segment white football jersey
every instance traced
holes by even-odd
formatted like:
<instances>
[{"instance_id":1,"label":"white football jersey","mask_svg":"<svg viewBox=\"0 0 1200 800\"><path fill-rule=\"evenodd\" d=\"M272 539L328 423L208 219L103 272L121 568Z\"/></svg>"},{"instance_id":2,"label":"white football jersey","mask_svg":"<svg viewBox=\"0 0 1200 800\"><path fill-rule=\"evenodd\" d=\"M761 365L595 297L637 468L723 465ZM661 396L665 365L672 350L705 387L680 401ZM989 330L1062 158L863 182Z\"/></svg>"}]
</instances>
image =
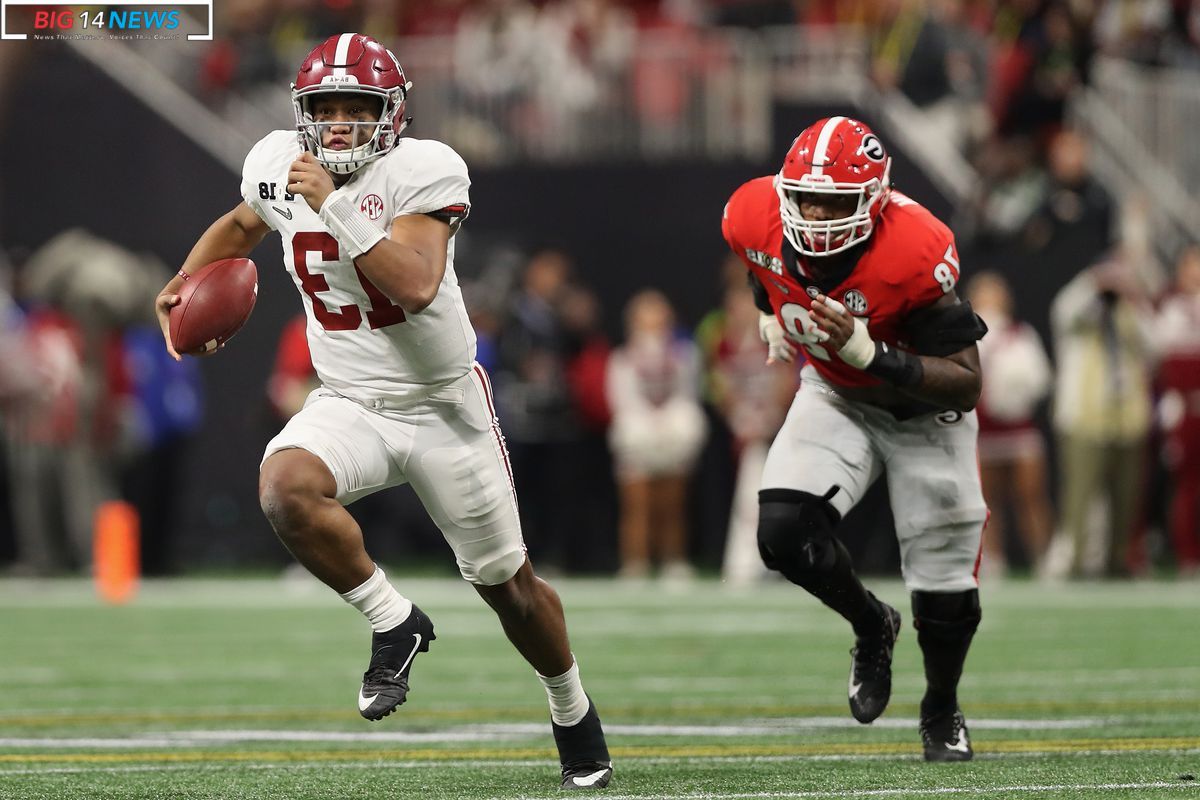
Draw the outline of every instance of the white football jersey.
<instances>
[{"instance_id":1,"label":"white football jersey","mask_svg":"<svg viewBox=\"0 0 1200 800\"><path fill-rule=\"evenodd\" d=\"M469 371L476 355L476 338L467 314L453 266L454 238L449 241L445 274L434 301L418 314L406 314L361 272L302 196L287 194L289 165L302 153L295 131L280 130L268 134L252 148L245 162L240 190L245 201L281 237L285 264L303 298L307 319L307 338L315 371L324 385L345 396L362 400L406 394L418 385L439 384L458 379ZM369 220L387 234L395 217L451 209L460 218L467 213L469 180L465 163L449 146L436 141L404 138L387 154L357 170L341 188Z\"/></svg>"}]
</instances>

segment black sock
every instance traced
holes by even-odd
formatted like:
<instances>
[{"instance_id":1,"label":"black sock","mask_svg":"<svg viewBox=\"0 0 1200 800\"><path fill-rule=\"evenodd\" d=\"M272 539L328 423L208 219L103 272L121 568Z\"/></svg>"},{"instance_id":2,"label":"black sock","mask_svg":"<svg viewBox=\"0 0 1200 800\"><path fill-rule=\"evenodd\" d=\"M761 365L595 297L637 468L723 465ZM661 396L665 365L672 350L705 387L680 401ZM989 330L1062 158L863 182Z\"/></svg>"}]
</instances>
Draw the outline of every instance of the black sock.
<instances>
[{"instance_id":1,"label":"black sock","mask_svg":"<svg viewBox=\"0 0 1200 800\"><path fill-rule=\"evenodd\" d=\"M853 569L850 555L840 540L832 539L833 558L830 567L823 571L805 571L792 574L784 573L792 582L801 586L851 623L857 636L873 635L881 631L883 623L883 613L881 604L862 584Z\"/></svg>"},{"instance_id":2,"label":"black sock","mask_svg":"<svg viewBox=\"0 0 1200 800\"><path fill-rule=\"evenodd\" d=\"M914 624L918 632L918 642L923 653L927 690L921 704L921 716L926 717L953 712L957 707L957 688L970 644L981 617L977 590L953 593L912 592Z\"/></svg>"}]
</instances>

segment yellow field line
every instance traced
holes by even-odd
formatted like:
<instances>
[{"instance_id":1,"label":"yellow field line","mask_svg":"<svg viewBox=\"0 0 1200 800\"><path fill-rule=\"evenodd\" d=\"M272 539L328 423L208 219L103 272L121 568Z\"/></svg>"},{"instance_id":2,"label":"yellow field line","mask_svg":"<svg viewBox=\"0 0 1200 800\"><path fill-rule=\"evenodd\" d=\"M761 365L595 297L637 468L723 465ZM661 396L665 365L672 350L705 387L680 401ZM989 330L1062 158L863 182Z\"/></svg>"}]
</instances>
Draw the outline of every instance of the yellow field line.
<instances>
[{"instance_id":1,"label":"yellow field line","mask_svg":"<svg viewBox=\"0 0 1200 800\"><path fill-rule=\"evenodd\" d=\"M0 725L34 727L71 725L164 722L189 723L203 722L308 721L342 721L359 719L352 709L270 710L230 710L213 711L194 710L168 711L114 711L90 713L0 714ZM721 719L752 717L795 717L844 714L845 703L800 705L722 705L630 706L606 704L603 709L606 718L651 719L657 720L702 718ZM1000 713L1029 712L1069 714L1094 714L1155 711L1200 712L1200 700L1158 699L1132 700L1113 699L1073 702L1051 701L970 702L970 711ZM522 706L484 709L436 709L405 712L407 722L417 724L427 721L464 719L474 721L542 720L546 715L542 709ZM892 711L916 715L917 704L893 703Z\"/></svg>"},{"instance_id":2,"label":"yellow field line","mask_svg":"<svg viewBox=\"0 0 1200 800\"><path fill-rule=\"evenodd\" d=\"M505 760L552 759L553 753L549 748L427 749L346 750L305 750L146 752L102 753L18 753L0 754L0 763L56 763L124 764L129 763L320 762L416 761ZM919 749L912 743L816 744L708 745L617 747L611 750L613 757L626 759L653 758L757 757L846 755L855 756L916 754ZM995 741L977 746L978 754L1029 753L1064 754L1094 751L1115 752L1144 752L1200 749L1200 737L1153 737L1149 738L1093 738L1061 740Z\"/></svg>"}]
</instances>

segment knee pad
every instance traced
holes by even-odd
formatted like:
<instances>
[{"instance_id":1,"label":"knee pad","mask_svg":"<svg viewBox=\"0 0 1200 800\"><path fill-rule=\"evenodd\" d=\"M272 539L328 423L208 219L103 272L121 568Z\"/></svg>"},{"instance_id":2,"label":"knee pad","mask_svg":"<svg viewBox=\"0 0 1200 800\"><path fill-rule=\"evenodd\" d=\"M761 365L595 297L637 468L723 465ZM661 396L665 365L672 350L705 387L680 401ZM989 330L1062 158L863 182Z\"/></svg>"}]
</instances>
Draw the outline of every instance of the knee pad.
<instances>
[{"instance_id":1,"label":"knee pad","mask_svg":"<svg viewBox=\"0 0 1200 800\"><path fill-rule=\"evenodd\" d=\"M834 536L834 529L841 516L826 498L806 492L786 489L767 489L759 492L758 547L766 567L780 572L794 582L798 582L796 577L832 572L838 563L841 546Z\"/></svg>"},{"instance_id":2,"label":"knee pad","mask_svg":"<svg viewBox=\"0 0 1200 800\"><path fill-rule=\"evenodd\" d=\"M953 643L969 643L981 620L981 611L977 589L960 592L942 593L919 591L912 592L912 603L914 626L918 631L918 641Z\"/></svg>"},{"instance_id":3,"label":"knee pad","mask_svg":"<svg viewBox=\"0 0 1200 800\"><path fill-rule=\"evenodd\" d=\"M493 557L489 560L469 566L459 563L460 572L466 580L472 583L488 586L493 586L505 583L514 577L526 560L526 554L523 547L518 549L510 549Z\"/></svg>"}]
</instances>

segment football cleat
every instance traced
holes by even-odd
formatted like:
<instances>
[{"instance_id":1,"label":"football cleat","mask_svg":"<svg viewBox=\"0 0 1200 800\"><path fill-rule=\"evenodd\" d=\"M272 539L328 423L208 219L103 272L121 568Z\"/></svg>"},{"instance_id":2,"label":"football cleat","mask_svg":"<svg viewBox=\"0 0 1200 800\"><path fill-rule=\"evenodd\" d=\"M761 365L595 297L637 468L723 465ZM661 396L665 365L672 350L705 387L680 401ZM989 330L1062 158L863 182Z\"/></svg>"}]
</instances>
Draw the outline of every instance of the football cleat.
<instances>
[{"instance_id":1,"label":"football cleat","mask_svg":"<svg viewBox=\"0 0 1200 800\"><path fill-rule=\"evenodd\" d=\"M562 769L561 788L565 790L586 790L606 788L611 780L613 769L600 719L594 705L589 699L589 708L584 717L575 725L567 727L552 723L553 735L559 752Z\"/></svg>"},{"instance_id":2,"label":"football cleat","mask_svg":"<svg viewBox=\"0 0 1200 800\"><path fill-rule=\"evenodd\" d=\"M890 699L891 687L891 668L894 646L901 627L901 617L898 611L889 605L880 601L883 611L883 627L879 633L857 638L855 647L851 650L852 660L849 678L848 694L850 708L855 719L861 723L870 723L880 716L886 708Z\"/></svg>"},{"instance_id":3,"label":"football cleat","mask_svg":"<svg viewBox=\"0 0 1200 800\"><path fill-rule=\"evenodd\" d=\"M428 651L430 642L436 638L431 620L414 604L410 615L404 622L389 631L373 633L371 661L364 675L358 698L358 705L361 715L368 720L380 720L405 702L409 688L408 678L416 653Z\"/></svg>"},{"instance_id":4,"label":"football cleat","mask_svg":"<svg viewBox=\"0 0 1200 800\"><path fill-rule=\"evenodd\" d=\"M953 712L940 714L927 717L923 716L920 721L920 731L923 743L925 760L935 762L949 762L968 761L973 758L973 750L970 743L969 734L962 712L956 708Z\"/></svg>"}]
</instances>

